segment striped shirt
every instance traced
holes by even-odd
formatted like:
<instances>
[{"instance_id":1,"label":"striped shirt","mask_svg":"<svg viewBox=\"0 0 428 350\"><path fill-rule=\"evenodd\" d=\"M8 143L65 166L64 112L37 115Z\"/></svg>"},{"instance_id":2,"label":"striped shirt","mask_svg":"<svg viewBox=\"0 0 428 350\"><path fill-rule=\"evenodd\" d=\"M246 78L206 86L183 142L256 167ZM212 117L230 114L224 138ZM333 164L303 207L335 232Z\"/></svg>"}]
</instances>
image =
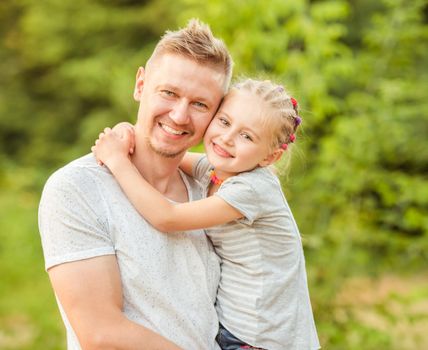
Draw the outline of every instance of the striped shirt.
<instances>
[{"instance_id":1,"label":"striped shirt","mask_svg":"<svg viewBox=\"0 0 428 350\"><path fill-rule=\"evenodd\" d=\"M306 276L304 255L298 228L282 191L279 180L266 168L258 168L250 172L243 173L227 179L215 194L242 213L245 218L206 230L221 260L221 275L216 304L219 319L223 326L241 340L253 346L271 350L280 349L316 349L320 347L317 335L310 302ZM209 184L209 173L212 168L206 157L202 157L194 167L194 177L200 181L207 194Z\"/></svg>"}]
</instances>

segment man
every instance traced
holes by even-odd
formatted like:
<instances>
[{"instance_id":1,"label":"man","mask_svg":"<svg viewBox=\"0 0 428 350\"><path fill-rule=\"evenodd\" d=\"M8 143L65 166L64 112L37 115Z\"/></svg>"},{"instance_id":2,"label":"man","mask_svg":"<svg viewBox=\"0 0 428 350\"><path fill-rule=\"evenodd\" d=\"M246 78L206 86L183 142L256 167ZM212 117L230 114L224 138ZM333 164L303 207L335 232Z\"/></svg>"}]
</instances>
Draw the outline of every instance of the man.
<instances>
[{"instance_id":1,"label":"man","mask_svg":"<svg viewBox=\"0 0 428 350\"><path fill-rule=\"evenodd\" d=\"M46 266L67 331L68 349L218 349L215 341L218 325L214 304L219 274L218 260L202 231L178 233L172 236L156 231L134 209L108 170L97 165L93 155L88 155L69 164L52 175L45 187L39 208L39 223ZM231 75L231 60L224 43L213 37L209 27L191 19L187 27L176 32L167 32L156 47L145 68L139 68L133 97L139 102L138 118L135 128L136 141L132 161L145 179L172 201L183 202L200 198L200 193L195 182L179 171L178 166L186 150L200 141L207 127L228 87Z\"/></svg>"}]
</instances>

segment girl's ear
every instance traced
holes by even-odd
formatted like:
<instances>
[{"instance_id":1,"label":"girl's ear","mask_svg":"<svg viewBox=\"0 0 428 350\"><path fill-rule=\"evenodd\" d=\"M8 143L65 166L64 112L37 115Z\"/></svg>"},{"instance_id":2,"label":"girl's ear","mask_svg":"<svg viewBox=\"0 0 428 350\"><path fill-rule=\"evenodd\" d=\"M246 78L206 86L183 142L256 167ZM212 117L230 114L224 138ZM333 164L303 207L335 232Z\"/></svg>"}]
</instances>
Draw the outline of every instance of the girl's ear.
<instances>
[{"instance_id":1,"label":"girl's ear","mask_svg":"<svg viewBox=\"0 0 428 350\"><path fill-rule=\"evenodd\" d=\"M135 85L134 92L133 96L136 101L138 101L140 100L143 89L144 83L144 79L145 71L143 67L139 67L139 68L136 75L136 81Z\"/></svg>"},{"instance_id":2,"label":"girl's ear","mask_svg":"<svg viewBox=\"0 0 428 350\"><path fill-rule=\"evenodd\" d=\"M273 153L269 154L265 159L258 164L261 167L265 167L270 165L274 163L280 159L284 151L283 149L276 149Z\"/></svg>"}]
</instances>

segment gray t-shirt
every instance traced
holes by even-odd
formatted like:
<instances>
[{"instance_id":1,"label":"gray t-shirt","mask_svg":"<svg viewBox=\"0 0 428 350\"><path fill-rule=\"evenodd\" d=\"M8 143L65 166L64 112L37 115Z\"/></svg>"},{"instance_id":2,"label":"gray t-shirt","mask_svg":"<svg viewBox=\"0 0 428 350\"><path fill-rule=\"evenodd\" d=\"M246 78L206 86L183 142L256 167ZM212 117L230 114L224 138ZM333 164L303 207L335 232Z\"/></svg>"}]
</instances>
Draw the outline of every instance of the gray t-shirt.
<instances>
[{"instance_id":1,"label":"gray t-shirt","mask_svg":"<svg viewBox=\"0 0 428 350\"><path fill-rule=\"evenodd\" d=\"M258 168L227 179L215 194L241 212L245 218L206 230L214 245L216 252L221 258L221 276L216 305L220 323L239 339L254 346L271 350L282 350L286 349L309 350L320 348L309 297L303 249L298 228L283 193L278 179L268 168ZM209 184L209 172L212 168L205 156L194 166L194 175L207 190Z\"/></svg>"},{"instance_id":2,"label":"gray t-shirt","mask_svg":"<svg viewBox=\"0 0 428 350\"><path fill-rule=\"evenodd\" d=\"M218 320L214 305L215 297L219 279L219 261L202 230L166 234L159 232L143 219L129 201L108 169L98 166L92 155L87 155L60 169L51 176L45 186L39 208L39 225L45 259L46 270L59 264L105 255L116 255L121 274L124 302L124 313L130 320L149 328L174 342L185 349L219 349L215 339L218 328ZM187 187L190 200L200 199L201 195L200 187L193 180L182 173L182 177ZM77 339L60 305L59 305L67 331L68 349L80 349Z\"/></svg>"}]
</instances>

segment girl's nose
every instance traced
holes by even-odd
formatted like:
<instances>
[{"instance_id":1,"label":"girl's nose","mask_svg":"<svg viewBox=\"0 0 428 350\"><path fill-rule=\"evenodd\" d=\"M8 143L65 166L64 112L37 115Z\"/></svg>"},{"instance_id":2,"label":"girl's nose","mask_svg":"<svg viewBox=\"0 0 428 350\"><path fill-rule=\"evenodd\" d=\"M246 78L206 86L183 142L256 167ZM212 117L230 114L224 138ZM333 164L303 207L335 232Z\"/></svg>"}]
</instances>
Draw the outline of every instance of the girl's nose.
<instances>
[{"instance_id":1,"label":"girl's nose","mask_svg":"<svg viewBox=\"0 0 428 350\"><path fill-rule=\"evenodd\" d=\"M234 133L231 129L226 130L221 136L222 141L226 144L230 144L233 143Z\"/></svg>"}]
</instances>

